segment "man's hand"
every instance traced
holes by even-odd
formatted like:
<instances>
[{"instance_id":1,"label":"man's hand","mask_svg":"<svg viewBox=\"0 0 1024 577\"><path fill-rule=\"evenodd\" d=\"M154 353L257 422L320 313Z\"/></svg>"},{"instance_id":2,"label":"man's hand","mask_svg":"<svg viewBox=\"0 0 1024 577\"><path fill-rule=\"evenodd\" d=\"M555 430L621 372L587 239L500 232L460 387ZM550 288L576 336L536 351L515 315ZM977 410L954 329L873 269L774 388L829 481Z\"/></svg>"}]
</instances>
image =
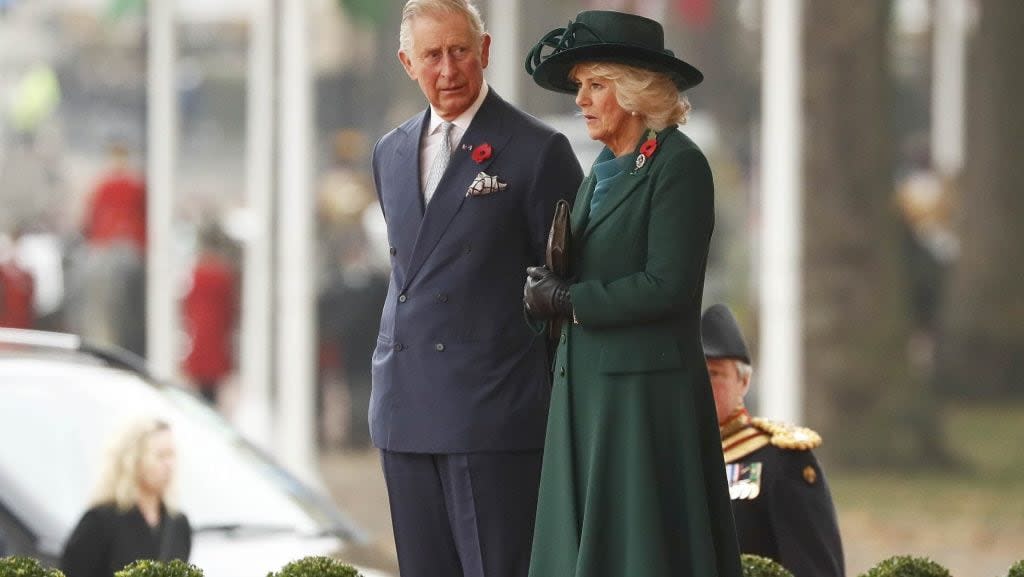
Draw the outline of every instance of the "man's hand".
<instances>
[{"instance_id":1,"label":"man's hand","mask_svg":"<svg viewBox=\"0 0 1024 577\"><path fill-rule=\"evenodd\" d=\"M572 317L572 306L568 283L547 268L548 267L528 267L526 282L524 288L524 301L527 312L535 319L544 320L559 317Z\"/></svg>"}]
</instances>

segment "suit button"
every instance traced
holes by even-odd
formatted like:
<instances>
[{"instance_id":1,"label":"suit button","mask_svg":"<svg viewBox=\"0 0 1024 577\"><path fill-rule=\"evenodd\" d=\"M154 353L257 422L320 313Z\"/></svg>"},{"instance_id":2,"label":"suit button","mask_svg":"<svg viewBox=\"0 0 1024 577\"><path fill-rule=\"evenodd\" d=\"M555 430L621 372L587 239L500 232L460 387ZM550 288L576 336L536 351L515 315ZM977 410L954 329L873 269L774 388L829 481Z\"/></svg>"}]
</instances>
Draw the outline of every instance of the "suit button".
<instances>
[{"instance_id":1,"label":"suit button","mask_svg":"<svg viewBox=\"0 0 1024 577\"><path fill-rule=\"evenodd\" d=\"M567 339L566 334L563 332L560 336L560 341L561 343L565 343Z\"/></svg>"},{"instance_id":2,"label":"suit button","mask_svg":"<svg viewBox=\"0 0 1024 577\"><path fill-rule=\"evenodd\" d=\"M408 299L407 295L403 293L398 298L398 299L400 303L405 303Z\"/></svg>"},{"instance_id":3,"label":"suit button","mask_svg":"<svg viewBox=\"0 0 1024 577\"><path fill-rule=\"evenodd\" d=\"M397 253L397 249L394 247L390 247L390 254L391 256L395 256Z\"/></svg>"},{"instance_id":4,"label":"suit button","mask_svg":"<svg viewBox=\"0 0 1024 577\"><path fill-rule=\"evenodd\" d=\"M435 350L438 352L443 352L445 349L445 345L442 343L439 343L435 344Z\"/></svg>"},{"instance_id":5,"label":"suit button","mask_svg":"<svg viewBox=\"0 0 1024 577\"><path fill-rule=\"evenodd\" d=\"M448 301L448 295L444 293L441 293L436 296L437 301L441 302L442 303L447 303Z\"/></svg>"},{"instance_id":6,"label":"suit button","mask_svg":"<svg viewBox=\"0 0 1024 577\"><path fill-rule=\"evenodd\" d=\"M404 350L404 345L400 343L396 343L394 346L394 350L397 352L402 352L400 351Z\"/></svg>"},{"instance_id":7,"label":"suit button","mask_svg":"<svg viewBox=\"0 0 1024 577\"><path fill-rule=\"evenodd\" d=\"M467 255L471 253L472 251L472 246L469 244L467 244L465 248L465 252Z\"/></svg>"},{"instance_id":8,"label":"suit button","mask_svg":"<svg viewBox=\"0 0 1024 577\"><path fill-rule=\"evenodd\" d=\"M565 376L566 373L565 368L564 366L561 366L559 370L559 375L561 376Z\"/></svg>"}]
</instances>

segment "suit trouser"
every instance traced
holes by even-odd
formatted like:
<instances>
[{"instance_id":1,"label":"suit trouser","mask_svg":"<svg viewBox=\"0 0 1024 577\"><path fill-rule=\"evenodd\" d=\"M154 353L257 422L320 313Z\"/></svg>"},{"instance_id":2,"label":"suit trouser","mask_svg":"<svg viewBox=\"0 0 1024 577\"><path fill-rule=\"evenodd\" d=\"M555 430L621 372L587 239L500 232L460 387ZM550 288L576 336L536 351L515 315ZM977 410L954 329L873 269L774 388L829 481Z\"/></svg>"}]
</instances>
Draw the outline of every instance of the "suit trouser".
<instances>
[{"instance_id":1,"label":"suit trouser","mask_svg":"<svg viewBox=\"0 0 1024 577\"><path fill-rule=\"evenodd\" d=\"M381 450L382 464L388 491L401 577L526 577L528 572L541 466L541 451L450 454L399 453Z\"/></svg>"}]
</instances>

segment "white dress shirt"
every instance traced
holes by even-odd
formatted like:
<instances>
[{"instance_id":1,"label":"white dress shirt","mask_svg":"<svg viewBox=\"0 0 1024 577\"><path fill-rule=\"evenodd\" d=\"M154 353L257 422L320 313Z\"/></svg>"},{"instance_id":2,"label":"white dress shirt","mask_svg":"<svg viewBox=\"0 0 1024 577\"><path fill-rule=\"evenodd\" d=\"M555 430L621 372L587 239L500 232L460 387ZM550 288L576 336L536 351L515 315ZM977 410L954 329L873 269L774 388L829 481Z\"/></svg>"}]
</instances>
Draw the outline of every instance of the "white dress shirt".
<instances>
[{"instance_id":1,"label":"white dress shirt","mask_svg":"<svg viewBox=\"0 0 1024 577\"><path fill-rule=\"evenodd\" d=\"M440 149L442 135L441 126L444 121L432 105L429 123L420 143L420 180L421 194L425 199L426 193L426 180L431 168L435 156ZM474 103L460 115L452 121L454 125L451 136L452 155L459 153L459 145L462 138L490 90L485 80L482 85L478 96Z\"/></svg>"}]
</instances>

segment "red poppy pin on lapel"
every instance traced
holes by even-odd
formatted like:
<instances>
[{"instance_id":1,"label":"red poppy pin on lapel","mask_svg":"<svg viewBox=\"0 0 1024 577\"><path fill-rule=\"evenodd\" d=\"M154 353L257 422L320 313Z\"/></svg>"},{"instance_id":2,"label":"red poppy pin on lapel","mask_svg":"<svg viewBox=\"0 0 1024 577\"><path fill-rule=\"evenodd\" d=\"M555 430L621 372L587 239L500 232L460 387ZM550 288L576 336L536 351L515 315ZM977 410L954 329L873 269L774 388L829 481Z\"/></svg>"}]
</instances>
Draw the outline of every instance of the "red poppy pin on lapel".
<instances>
[{"instance_id":1,"label":"red poppy pin on lapel","mask_svg":"<svg viewBox=\"0 0 1024 577\"><path fill-rule=\"evenodd\" d=\"M478 164L481 164L490 158L491 158L493 151L491 145L485 142L472 148L471 158Z\"/></svg>"},{"instance_id":2,"label":"red poppy pin on lapel","mask_svg":"<svg viewBox=\"0 0 1024 577\"><path fill-rule=\"evenodd\" d=\"M657 149L658 145L656 138L657 134L653 130L649 130L647 134L647 140L641 145L639 153L635 161L635 169L631 172L634 174L645 165L647 161L651 158Z\"/></svg>"}]
</instances>

